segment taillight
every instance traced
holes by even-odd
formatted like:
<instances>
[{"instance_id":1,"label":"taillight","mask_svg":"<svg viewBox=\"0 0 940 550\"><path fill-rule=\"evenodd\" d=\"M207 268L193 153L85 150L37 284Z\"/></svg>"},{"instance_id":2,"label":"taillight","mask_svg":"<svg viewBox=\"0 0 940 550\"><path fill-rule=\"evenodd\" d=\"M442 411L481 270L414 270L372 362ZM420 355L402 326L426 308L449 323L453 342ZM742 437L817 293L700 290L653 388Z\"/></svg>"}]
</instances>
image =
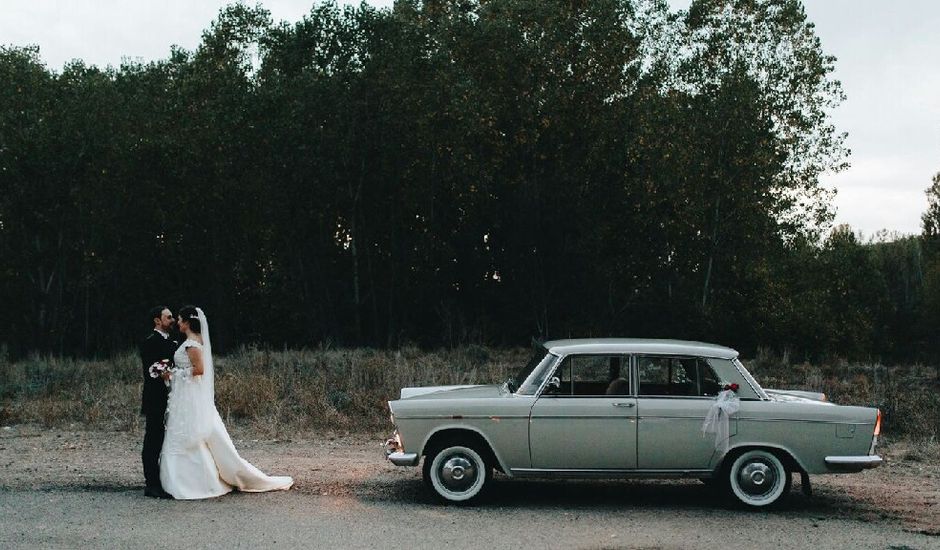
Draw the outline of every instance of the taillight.
<instances>
[{"instance_id":1,"label":"taillight","mask_svg":"<svg viewBox=\"0 0 940 550\"><path fill-rule=\"evenodd\" d=\"M880 410L880 409L877 410L877 414L876 423L874 429L874 435L876 436L880 435L882 419L882 414Z\"/></svg>"}]
</instances>

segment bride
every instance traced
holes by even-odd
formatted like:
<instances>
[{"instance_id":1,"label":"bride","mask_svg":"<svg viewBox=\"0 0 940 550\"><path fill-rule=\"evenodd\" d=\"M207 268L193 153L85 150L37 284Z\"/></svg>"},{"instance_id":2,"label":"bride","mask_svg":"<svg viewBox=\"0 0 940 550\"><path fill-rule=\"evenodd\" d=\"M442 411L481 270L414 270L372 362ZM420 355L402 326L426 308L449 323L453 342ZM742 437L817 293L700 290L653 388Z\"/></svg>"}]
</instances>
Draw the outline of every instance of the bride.
<instances>
[{"instance_id":1,"label":"bride","mask_svg":"<svg viewBox=\"0 0 940 550\"><path fill-rule=\"evenodd\" d=\"M199 499L216 497L236 489L247 492L258 492L289 489L294 482L289 476L268 476L240 457L215 407L213 362L207 321L202 309L191 306L180 308L177 321L179 328L187 338L175 353L173 359L176 367L171 378L171 389L167 404L166 433L160 458L160 480L164 489L176 499Z\"/></svg>"}]
</instances>

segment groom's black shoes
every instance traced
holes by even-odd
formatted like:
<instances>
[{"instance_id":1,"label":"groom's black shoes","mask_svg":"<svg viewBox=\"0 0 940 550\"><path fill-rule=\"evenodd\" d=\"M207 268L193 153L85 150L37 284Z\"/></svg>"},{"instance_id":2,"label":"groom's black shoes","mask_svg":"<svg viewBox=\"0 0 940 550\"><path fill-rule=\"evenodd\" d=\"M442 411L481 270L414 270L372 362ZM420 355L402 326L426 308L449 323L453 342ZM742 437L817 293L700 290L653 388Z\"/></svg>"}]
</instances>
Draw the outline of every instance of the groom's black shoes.
<instances>
[{"instance_id":1,"label":"groom's black shoes","mask_svg":"<svg viewBox=\"0 0 940 550\"><path fill-rule=\"evenodd\" d=\"M147 487L144 492L145 496L153 498L167 499L171 499L173 498L169 493L165 492L162 488L158 487Z\"/></svg>"}]
</instances>

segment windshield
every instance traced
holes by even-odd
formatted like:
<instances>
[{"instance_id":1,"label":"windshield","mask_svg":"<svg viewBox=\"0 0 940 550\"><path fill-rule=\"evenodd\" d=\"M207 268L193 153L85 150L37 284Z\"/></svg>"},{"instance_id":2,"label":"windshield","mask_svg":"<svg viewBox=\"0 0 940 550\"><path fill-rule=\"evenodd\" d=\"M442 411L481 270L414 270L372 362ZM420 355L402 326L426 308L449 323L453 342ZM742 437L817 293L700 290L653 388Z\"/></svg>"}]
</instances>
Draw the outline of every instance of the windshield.
<instances>
[{"instance_id":1,"label":"windshield","mask_svg":"<svg viewBox=\"0 0 940 550\"><path fill-rule=\"evenodd\" d=\"M509 390L520 395L535 395L545 378L548 374L557 356L547 352L544 348L538 347L529 361L517 374L508 380Z\"/></svg>"}]
</instances>

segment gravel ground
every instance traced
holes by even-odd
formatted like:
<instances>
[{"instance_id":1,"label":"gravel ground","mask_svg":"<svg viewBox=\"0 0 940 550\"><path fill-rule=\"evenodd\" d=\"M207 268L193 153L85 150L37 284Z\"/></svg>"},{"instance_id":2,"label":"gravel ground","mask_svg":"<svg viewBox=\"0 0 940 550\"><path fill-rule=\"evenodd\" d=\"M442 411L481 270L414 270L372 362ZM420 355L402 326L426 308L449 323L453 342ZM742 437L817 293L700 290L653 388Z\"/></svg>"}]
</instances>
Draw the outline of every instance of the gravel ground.
<instances>
[{"instance_id":1,"label":"gravel ground","mask_svg":"<svg viewBox=\"0 0 940 550\"><path fill-rule=\"evenodd\" d=\"M902 445L880 449L887 462L881 468L854 475L813 477L814 497L803 496L797 485L785 504L773 511L743 511L719 502L699 481L546 481L510 480L498 475L483 505L466 508L438 505L424 488L417 468L397 468L381 459L380 436L336 434L287 440L260 440L235 428L232 434L241 455L269 473L294 475L296 487L287 493L233 494L209 501L189 502L160 501L142 497L139 457L141 434L122 432L44 430L26 425L0 428L0 547L152 546L241 547L279 544L370 548L395 546L508 548L537 543L549 548L746 548L774 546L780 548L940 548L940 463L922 459Z\"/></svg>"}]
</instances>

